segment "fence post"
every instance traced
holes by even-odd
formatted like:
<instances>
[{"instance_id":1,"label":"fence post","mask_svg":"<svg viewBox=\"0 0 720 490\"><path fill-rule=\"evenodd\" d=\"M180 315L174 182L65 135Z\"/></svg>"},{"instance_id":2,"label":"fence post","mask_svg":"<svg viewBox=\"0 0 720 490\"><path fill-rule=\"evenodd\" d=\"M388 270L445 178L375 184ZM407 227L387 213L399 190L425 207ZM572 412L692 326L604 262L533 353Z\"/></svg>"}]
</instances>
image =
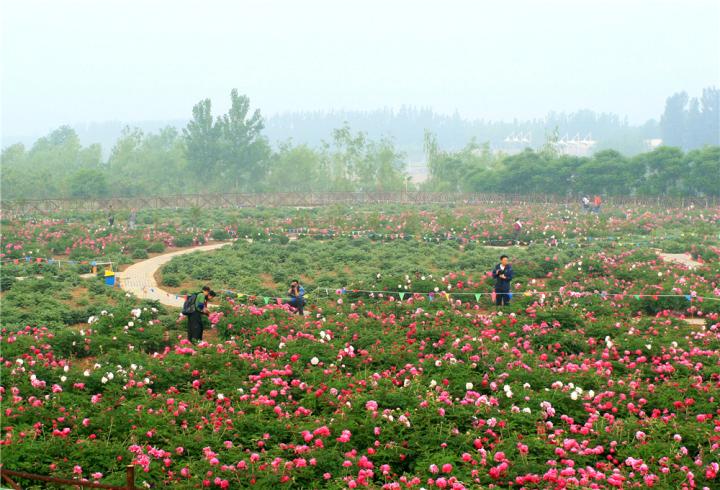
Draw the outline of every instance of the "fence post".
<instances>
[{"instance_id":1,"label":"fence post","mask_svg":"<svg viewBox=\"0 0 720 490\"><path fill-rule=\"evenodd\" d=\"M135 466L133 465L128 465L126 468L126 486L127 490L135 490Z\"/></svg>"}]
</instances>

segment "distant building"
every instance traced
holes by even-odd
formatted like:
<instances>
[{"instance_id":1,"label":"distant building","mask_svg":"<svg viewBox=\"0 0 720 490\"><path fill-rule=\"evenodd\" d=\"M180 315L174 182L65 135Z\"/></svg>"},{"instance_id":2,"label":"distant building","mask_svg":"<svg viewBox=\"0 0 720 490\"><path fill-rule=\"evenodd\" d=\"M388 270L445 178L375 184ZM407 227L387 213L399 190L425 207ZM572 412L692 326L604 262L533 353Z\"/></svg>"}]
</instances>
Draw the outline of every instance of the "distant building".
<instances>
[{"instance_id":1,"label":"distant building","mask_svg":"<svg viewBox=\"0 0 720 490\"><path fill-rule=\"evenodd\" d=\"M567 134L563 137L552 143L553 146L558 153L562 155L585 156L590 156L598 142L589 134L581 138L579 132L574 138L570 138ZM532 135L529 133L513 133L505 138L500 146L493 151L500 154L513 155L520 153L528 148L539 150L542 145L532 146Z\"/></svg>"},{"instance_id":2,"label":"distant building","mask_svg":"<svg viewBox=\"0 0 720 490\"><path fill-rule=\"evenodd\" d=\"M520 153L526 149L532 147L532 134L529 132L525 133L519 132L521 133L512 133L504 139L502 145L494 150L495 153L502 153L508 155L514 155Z\"/></svg>"},{"instance_id":3,"label":"distant building","mask_svg":"<svg viewBox=\"0 0 720 490\"><path fill-rule=\"evenodd\" d=\"M654 138L650 139L647 139L643 141L645 148L646 151L651 151L657 148L663 144L663 140L660 138Z\"/></svg>"},{"instance_id":4,"label":"distant building","mask_svg":"<svg viewBox=\"0 0 720 490\"><path fill-rule=\"evenodd\" d=\"M570 139L567 134L565 136L553 144L558 153L564 155L581 156L583 157L592 155L593 148L597 145L597 141L593 139L590 133L583 138L582 139L578 133L574 138Z\"/></svg>"}]
</instances>

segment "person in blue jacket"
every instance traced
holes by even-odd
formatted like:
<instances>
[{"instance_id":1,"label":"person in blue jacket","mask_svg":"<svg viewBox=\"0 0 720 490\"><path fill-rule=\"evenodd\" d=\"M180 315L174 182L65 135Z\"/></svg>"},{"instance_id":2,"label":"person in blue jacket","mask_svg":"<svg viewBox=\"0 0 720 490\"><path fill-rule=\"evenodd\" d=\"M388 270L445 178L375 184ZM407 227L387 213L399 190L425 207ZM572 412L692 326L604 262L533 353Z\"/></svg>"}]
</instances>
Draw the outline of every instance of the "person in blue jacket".
<instances>
[{"instance_id":1,"label":"person in blue jacket","mask_svg":"<svg viewBox=\"0 0 720 490\"><path fill-rule=\"evenodd\" d=\"M510 286L513 276L513 271L512 267L508 262L508 256L503 254L500 258L500 263L496 265L492 272L492 276L496 281L495 286L496 300L496 305L508 305L510 301Z\"/></svg>"},{"instance_id":2,"label":"person in blue jacket","mask_svg":"<svg viewBox=\"0 0 720 490\"><path fill-rule=\"evenodd\" d=\"M305 290L300 284L298 280L292 280L288 293L290 297L288 304L297 310L300 315L304 315L304 306L305 302L304 298Z\"/></svg>"}]
</instances>

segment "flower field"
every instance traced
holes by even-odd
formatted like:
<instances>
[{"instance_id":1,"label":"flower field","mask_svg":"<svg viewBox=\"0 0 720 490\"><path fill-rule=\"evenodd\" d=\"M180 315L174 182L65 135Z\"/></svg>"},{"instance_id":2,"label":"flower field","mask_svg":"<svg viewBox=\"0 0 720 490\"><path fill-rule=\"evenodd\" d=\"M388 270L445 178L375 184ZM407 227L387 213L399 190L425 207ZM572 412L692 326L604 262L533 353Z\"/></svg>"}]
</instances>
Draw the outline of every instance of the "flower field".
<instances>
[{"instance_id":1,"label":"flower field","mask_svg":"<svg viewBox=\"0 0 720 490\"><path fill-rule=\"evenodd\" d=\"M141 214L140 230L107 229L99 216L48 217L46 222L3 221L1 370L2 380L2 465L10 469L122 485L126 464L137 465L139 486L189 488L563 488L720 488L720 209L668 210L609 209L599 216L541 205L511 209L441 208L195 211L195 216L169 211ZM108 257L119 265L183 245L238 237L233 247L175 258L160 271L162 285L179 293L209 282L222 295L204 343L189 344L176 313L105 286L100 278L80 278L95 260ZM511 305L500 309L491 305L492 282L486 273L507 252L516 271ZM297 276L309 292L305 318L291 313L278 299ZM695 267L661 259L657 251L688 254ZM519 217L525 226L514 234L512 223ZM40 260L47 257L68 261L64 266Z\"/></svg>"}]
</instances>

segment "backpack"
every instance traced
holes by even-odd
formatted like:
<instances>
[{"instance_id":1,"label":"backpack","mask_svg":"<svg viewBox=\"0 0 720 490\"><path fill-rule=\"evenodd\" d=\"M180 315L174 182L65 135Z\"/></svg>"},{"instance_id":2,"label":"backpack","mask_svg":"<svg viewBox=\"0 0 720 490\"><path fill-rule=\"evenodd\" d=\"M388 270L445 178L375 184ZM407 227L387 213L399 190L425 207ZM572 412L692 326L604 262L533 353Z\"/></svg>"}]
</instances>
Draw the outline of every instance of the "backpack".
<instances>
[{"instance_id":1,"label":"backpack","mask_svg":"<svg viewBox=\"0 0 720 490\"><path fill-rule=\"evenodd\" d=\"M198 293L194 293L189 295L183 304L182 311L182 315L189 316L197 311L196 306L196 302Z\"/></svg>"}]
</instances>

